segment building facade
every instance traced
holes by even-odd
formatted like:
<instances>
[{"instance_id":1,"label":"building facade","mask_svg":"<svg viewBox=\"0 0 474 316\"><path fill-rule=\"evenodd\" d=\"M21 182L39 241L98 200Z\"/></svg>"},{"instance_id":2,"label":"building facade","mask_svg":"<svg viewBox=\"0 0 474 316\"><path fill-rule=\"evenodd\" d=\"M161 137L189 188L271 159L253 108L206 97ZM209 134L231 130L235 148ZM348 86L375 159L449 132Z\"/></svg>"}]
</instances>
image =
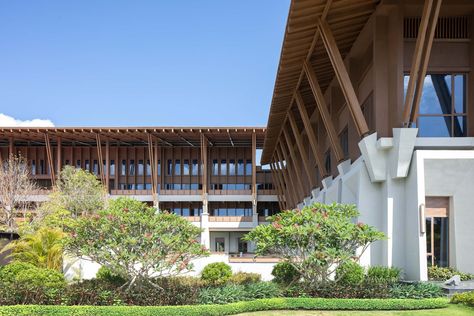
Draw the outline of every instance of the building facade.
<instances>
[{"instance_id":1,"label":"building facade","mask_svg":"<svg viewBox=\"0 0 474 316\"><path fill-rule=\"evenodd\" d=\"M28 163L32 177L41 188L38 192L33 192L29 198L33 203L45 201L62 168L67 165L86 170L96 175L106 188L110 198L128 196L182 216L203 230L200 241L222 260L238 263L253 262L253 245L241 240L244 234L265 221L266 217L280 210L279 201L274 188L271 171L258 166L255 153L263 147L265 129L261 128L5 128L0 130L0 158L5 159L11 155L21 155Z\"/></svg>"},{"instance_id":2,"label":"building facade","mask_svg":"<svg viewBox=\"0 0 474 316\"><path fill-rule=\"evenodd\" d=\"M285 197L285 208L302 207L316 201L326 203L339 202L356 204L362 214L357 220L373 225L386 234L387 240L374 243L362 259L363 264L401 267L407 279L426 280L428 265L451 266L466 272L474 272L474 84L473 76L474 62L474 1L438 0L384 1L356 0L313 1L293 0L291 4L272 101L261 163L271 164L280 196Z\"/></svg>"}]
</instances>

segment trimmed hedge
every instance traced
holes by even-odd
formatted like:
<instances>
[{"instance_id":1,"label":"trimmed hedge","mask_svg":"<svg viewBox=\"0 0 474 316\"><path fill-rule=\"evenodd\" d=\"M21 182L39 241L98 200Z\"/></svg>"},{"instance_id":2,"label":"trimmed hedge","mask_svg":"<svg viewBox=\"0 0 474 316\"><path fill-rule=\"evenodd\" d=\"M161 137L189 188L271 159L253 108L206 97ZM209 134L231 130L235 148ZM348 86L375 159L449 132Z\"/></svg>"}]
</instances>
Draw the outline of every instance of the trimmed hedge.
<instances>
[{"instance_id":1,"label":"trimmed hedge","mask_svg":"<svg viewBox=\"0 0 474 316\"><path fill-rule=\"evenodd\" d=\"M247 312L270 310L406 310L429 309L443 308L447 307L448 300L440 298L432 299L335 299L310 298L274 298L270 299L263 299L252 301L234 303L223 305L170 306L150 306L146 307L134 306L40 306L34 305L0 306L0 316L32 315L51 316L73 315L78 316L94 315L99 316L116 316L129 315L140 316L163 315L171 316L175 315L179 316L186 315L230 315Z\"/></svg>"}]
</instances>

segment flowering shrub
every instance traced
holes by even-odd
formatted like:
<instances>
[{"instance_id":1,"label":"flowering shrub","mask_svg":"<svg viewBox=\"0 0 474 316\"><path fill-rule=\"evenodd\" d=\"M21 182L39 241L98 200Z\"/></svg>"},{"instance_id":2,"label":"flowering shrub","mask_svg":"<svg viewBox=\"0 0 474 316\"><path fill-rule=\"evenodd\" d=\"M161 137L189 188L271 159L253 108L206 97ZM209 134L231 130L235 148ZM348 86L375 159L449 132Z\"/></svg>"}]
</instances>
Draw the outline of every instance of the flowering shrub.
<instances>
[{"instance_id":1,"label":"flowering shrub","mask_svg":"<svg viewBox=\"0 0 474 316\"><path fill-rule=\"evenodd\" d=\"M269 217L270 225L259 225L246 235L246 239L256 243L257 255L272 253L280 256L294 267L301 275L305 282L313 286L319 286L330 281L337 266L351 260L357 261L371 243L385 238L383 233L364 223L353 223L353 219L360 215L354 205L336 204L328 205L317 203L299 210L288 210L273 216Z\"/></svg>"},{"instance_id":2,"label":"flowering shrub","mask_svg":"<svg viewBox=\"0 0 474 316\"><path fill-rule=\"evenodd\" d=\"M207 282L212 285L221 285L225 283L230 279L232 275L232 271L231 267L227 264L223 262L214 262L216 263L211 263L205 266L201 274L201 279Z\"/></svg>"},{"instance_id":3,"label":"flowering shrub","mask_svg":"<svg viewBox=\"0 0 474 316\"><path fill-rule=\"evenodd\" d=\"M69 234L65 243L65 248L67 252L75 256L88 258L102 265L106 266L119 276L125 279L129 289L135 282L141 282L153 283L152 277L176 276L187 271L192 268L191 260L208 254L207 250L196 241L200 234L201 230L190 223L185 219L176 215L165 212L159 212L143 203L129 198L120 198L110 201L108 209L99 211L95 214L78 217L65 231Z\"/></svg>"}]
</instances>

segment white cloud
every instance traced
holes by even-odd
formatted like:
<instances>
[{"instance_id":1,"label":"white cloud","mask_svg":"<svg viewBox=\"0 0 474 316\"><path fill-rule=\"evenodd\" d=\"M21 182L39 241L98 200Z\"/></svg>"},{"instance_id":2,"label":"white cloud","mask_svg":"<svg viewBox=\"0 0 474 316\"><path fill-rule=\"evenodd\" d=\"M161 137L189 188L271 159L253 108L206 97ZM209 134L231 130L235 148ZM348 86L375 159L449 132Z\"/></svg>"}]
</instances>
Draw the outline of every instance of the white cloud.
<instances>
[{"instance_id":1,"label":"white cloud","mask_svg":"<svg viewBox=\"0 0 474 316\"><path fill-rule=\"evenodd\" d=\"M19 120L7 115L0 113L0 127L54 127L54 123L51 120L47 119L41 119L23 120Z\"/></svg>"}]
</instances>

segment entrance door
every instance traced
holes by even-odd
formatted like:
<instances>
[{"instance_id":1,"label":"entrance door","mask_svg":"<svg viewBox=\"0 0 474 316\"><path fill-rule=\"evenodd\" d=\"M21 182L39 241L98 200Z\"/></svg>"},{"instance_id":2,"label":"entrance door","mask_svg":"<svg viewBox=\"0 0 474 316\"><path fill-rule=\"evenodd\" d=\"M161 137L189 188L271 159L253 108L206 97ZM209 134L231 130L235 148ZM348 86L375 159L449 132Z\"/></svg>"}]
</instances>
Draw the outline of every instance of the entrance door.
<instances>
[{"instance_id":1,"label":"entrance door","mask_svg":"<svg viewBox=\"0 0 474 316\"><path fill-rule=\"evenodd\" d=\"M425 212L426 228L427 256L428 266L433 266L448 267L449 263L449 198L445 197L426 197L426 208Z\"/></svg>"}]
</instances>

